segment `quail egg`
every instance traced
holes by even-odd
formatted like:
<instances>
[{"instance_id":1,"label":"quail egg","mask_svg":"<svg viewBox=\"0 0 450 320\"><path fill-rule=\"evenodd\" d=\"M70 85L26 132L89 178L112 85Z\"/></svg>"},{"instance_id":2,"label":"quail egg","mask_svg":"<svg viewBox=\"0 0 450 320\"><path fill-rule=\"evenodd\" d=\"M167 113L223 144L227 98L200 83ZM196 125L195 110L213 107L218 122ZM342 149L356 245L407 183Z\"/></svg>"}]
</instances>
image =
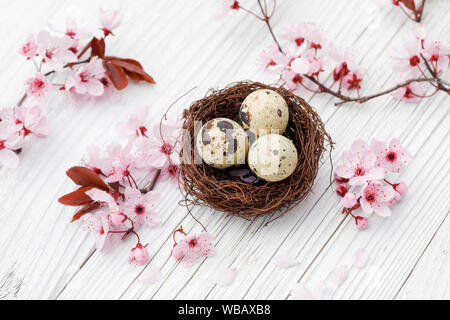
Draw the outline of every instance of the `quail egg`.
<instances>
[{"instance_id":1,"label":"quail egg","mask_svg":"<svg viewBox=\"0 0 450 320\"><path fill-rule=\"evenodd\" d=\"M198 133L196 139L196 148L198 153L205 163L217 169L224 169L236 165L245 163L248 151L248 138L246 133L240 125L236 122L226 118L216 118L206 123Z\"/></svg>"},{"instance_id":2,"label":"quail egg","mask_svg":"<svg viewBox=\"0 0 450 320\"><path fill-rule=\"evenodd\" d=\"M275 134L270 134L259 137L256 141L250 148L248 158L248 165L255 175L264 180L270 182L276 182L281 181L289 177L294 171L298 162L298 153L296 148L292 141L283 136Z\"/></svg>"},{"instance_id":3,"label":"quail egg","mask_svg":"<svg viewBox=\"0 0 450 320\"><path fill-rule=\"evenodd\" d=\"M278 93L272 90L262 89L253 92L245 99L240 108L240 121L242 124L244 129L251 132L258 137L267 134L275 133L280 135L284 133L289 121L289 110L285 99Z\"/></svg>"}]
</instances>

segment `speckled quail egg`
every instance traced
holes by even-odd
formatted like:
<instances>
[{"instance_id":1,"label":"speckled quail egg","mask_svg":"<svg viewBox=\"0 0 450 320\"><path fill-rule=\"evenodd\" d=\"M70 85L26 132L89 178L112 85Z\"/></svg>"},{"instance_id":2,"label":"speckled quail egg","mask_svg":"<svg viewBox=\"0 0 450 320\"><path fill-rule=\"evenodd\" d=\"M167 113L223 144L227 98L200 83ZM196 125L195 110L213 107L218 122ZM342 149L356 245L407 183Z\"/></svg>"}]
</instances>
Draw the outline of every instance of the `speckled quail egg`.
<instances>
[{"instance_id":1,"label":"speckled quail egg","mask_svg":"<svg viewBox=\"0 0 450 320\"><path fill-rule=\"evenodd\" d=\"M253 92L246 97L240 108L240 121L245 129L249 132L254 134L258 137L267 134L275 133L280 135L284 133L289 121L289 110L285 99L278 93L272 90L262 89Z\"/></svg>"},{"instance_id":2,"label":"speckled quail egg","mask_svg":"<svg viewBox=\"0 0 450 320\"><path fill-rule=\"evenodd\" d=\"M236 165L245 163L248 151L248 138L246 133L240 125L236 122L226 118L216 118L206 123L198 133L196 139L196 148L198 153L205 163L217 169L224 169Z\"/></svg>"},{"instance_id":3,"label":"speckled quail egg","mask_svg":"<svg viewBox=\"0 0 450 320\"><path fill-rule=\"evenodd\" d=\"M260 178L266 181L273 182L281 181L289 177L294 171L298 162L298 152L292 141L283 136L275 134L270 134L259 137L256 141L250 148L248 158L248 164L251 170Z\"/></svg>"}]
</instances>

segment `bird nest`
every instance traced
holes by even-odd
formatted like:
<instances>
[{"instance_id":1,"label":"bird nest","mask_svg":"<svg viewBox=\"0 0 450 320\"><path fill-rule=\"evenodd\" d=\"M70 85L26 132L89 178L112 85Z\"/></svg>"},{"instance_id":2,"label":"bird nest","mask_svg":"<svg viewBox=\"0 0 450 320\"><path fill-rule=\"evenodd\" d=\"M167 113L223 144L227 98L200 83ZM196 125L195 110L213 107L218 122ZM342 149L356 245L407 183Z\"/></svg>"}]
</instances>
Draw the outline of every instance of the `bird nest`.
<instances>
[{"instance_id":1,"label":"bird nest","mask_svg":"<svg viewBox=\"0 0 450 320\"><path fill-rule=\"evenodd\" d=\"M320 160L326 149L326 143L332 148L332 139L325 129L324 125L316 111L304 100L283 87L271 86L256 82L238 82L220 90L210 90L206 97L195 102L183 114L184 122L183 129L190 133L184 137L183 145L190 145L191 151L181 151L181 158L190 160L181 164L180 169L179 183L184 193L186 205L205 205L228 214L245 218L280 212L284 214L304 199L310 193L318 171ZM239 121L239 111L242 103L247 96L254 91L260 89L269 89L277 92L284 97L288 105L290 116L289 123L284 136L292 140L298 151L299 157L297 167L291 176L285 180L271 183L262 181L254 183L243 182L239 177L230 175L228 170L220 170L212 168L204 163L194 165L195 141L195 121L201 121L204 125L207 121L220 117L228 118L235 121ZM244 169L249 167L245 165Z\"/></svg>"}]
</instances>

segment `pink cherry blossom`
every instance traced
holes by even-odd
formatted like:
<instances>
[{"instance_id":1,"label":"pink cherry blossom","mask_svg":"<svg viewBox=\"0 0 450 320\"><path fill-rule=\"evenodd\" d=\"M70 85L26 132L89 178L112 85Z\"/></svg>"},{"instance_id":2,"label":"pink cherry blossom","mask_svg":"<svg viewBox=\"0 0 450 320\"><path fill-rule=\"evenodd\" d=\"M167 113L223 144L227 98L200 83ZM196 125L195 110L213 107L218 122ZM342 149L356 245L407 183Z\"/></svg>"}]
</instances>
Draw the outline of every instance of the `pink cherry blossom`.
<instances>
[{"instance_id":1,"label":"pink cherry blossom","mask_svg":"<svg viewBox=\"0 0 450 320\"><path fill-rule=\"evenodd\" d=\"M367 218L359 216L358 215L355 219L355 222L358 229L362 231L367 229L368 227L369 222Z\"/></svg>"},{"instance_id":2,"label":"pink cherry blossom","mask_svg":"<svg viewBox=\"0 0 450 320\"><path fill-rule=\"evenodd\" d=\"M406 195L408 191L408 188L406 184L407 183L401 182L394 185L394 190L400 194L400 196L402 196Z\"/></svg>"},{"instance_id":3,"label":"pink cherry blossom","mask_svg":"<svg viewBox=\"0 0 450 320\"><path fill-rule=\"evenodd\" d=\"M99 11L99 18L102 28L103 33L104 32L105 36L112 35L114 35L113 31L119 27L121 25L122 21L122 16L118 10L107 10L100 8Z\"/></svg>"},{"instance_id":4,"label":"pink cherry blossom","mask_svg":"<svg viewBox=\"0 0 450 320\"><path fill-rule=\"evenodd\" d=\"M350 91L355 89L359 92L360 87L361 88L360 84L363 80L363 73L360 69L354 68L353 71L348 72L345 76L342 77L342 85L346 90Z\"/></svg>"},{"instance_id":5,"label":"pink cherry blossom","mask_svg":"<svg viewBox=\"0 0 450 320\"><path fill-rule=\"evenodd\" d=\"M225 287L230 286L235 280L238 274L238 273L237 269L233 268L219 268L216 272L215 278L215 282L220 286Z\"/></svg>"},{"instance_id":6,"label":"pink cherry blossom","mask_svg":"<svg viewBox=\"0 0 450 320\"><path fill-rule=\"evenodd\" d=\"M150 226L156 226L162 223L160 216L153 210L159 201L160 195L152 190L146 194L142 194L140 190L130 187L125 189L125 194L126 204L125 204L127 216L133 220L139 226L145 223Z\"/></svg>"},{"instance_id":7,"label":"pink cherry blossom","mask_svg":"<svg viewBox=\"0 0 450 320\"><path fill-rule=\"evenodd\" d=\"M99 147L90 147L92 148L88 148L87 155L87 156L84 161L88 167L96 173L100 175L109 176L112 172L112 163L114 159L111 157L105 157L101 156Z\"/></svg>"},{"instance_id":8,"label":"pink cherry blossom","mask_svg":"<svg viewBox=\"0 0 450 320\"><path fill-rule=\"evenodd\" d=\"M423 48L422 53L425 58L430 62L433 67L437 67L437 72L444 72L448 69L450 61L450 47L442 44L439 42L428 40L423 41Z\"/></svg>"},{"instance_id":9,"label":"pink cherry blossom","mask_svg":"<svg viewBox=\"0 0 450 320\"><path fill-rule=\"evenodd\" d=\"M100 253L105 254L111 249L112 245L112 239L110 234L111 226L107 218L108 213L104 212L100 212L95 214L87 214L83 216L83 221L86 228L93 234L96 244L96 248Z\"/></svg>"},{"instance_id":10,"label":"pink cherry blossom","mask_svg":"<svg viewBox=\"0 0 450 320\"><path fill-rule=\"evenodd\" d=\"M204 257L209 257L214 255L214 247L213 243L214 237L211 233L204 232L198 235L194 234L190 235L185 235L183 239L177 243L175 245L172 251L172 256L178 260L182 259L183 265L187 268L192 267L199 258Z\"/></svg>"},{"instance_id":11,"label":"pink cherry blossom","mask_svg":"<svg viewBox=\"0 0 450 320\"><path fill-rule=\"evenodd\" d=\"M341 204L342 204L344 208L352 208L356 205L357 201L357 198L355 194L350 192L349 192L345 194L345 195L341 200Z\"/></svg>"},{"instance_id":12,"label":"pink cherry blossom","mask_svg":"<svg viewBox=\"0 0 450 320\"><path fill-rule=\"evenodd\" d=\"M293 41L299 47L305 44L308 49L312 49L316 50L321 49L326 42L326 38L325 37L318 26L312 23L305 23L303 24L295 25L287 27L282 37L287 40Z\"/></svg>"},{"instance_id":13,"label":"pink cherry blossom","mask_svg":"<svg viewBox=\"0 0 450 320\"><path fill-rule=\"evenodd\" d=\"M148 116L148 108L144 108L136 113L131 115L127 121L118 123L117 126L117 131L120 137L147 137L148 133L148 128L147 130L146 124Z\"/></svg>"},{"instance_id":14,"label":"pink cherry blossom","mask_svg":"<svg viewBox=\"0 0 450 320\"><path fill-rule=\"evenodd\" d=\"M230 11L237 10L241 9L240 8L240 6L239 1L233 0L222 0L222 8L221 12L217 15L216 14L216 19L222 19L226 17Z\"/></svg>"},{"instance_id":15,"label":"pink cherry blossom","mask_svg":"<svg viewBox=\"0 0 450 320\"><path fill-rule=\"evenodd\" d=\"M15 113L15 122L22 126L22 130L24 137L30 134L34 134L38 137L45 137L49 134L50 128L49 124L46 117L42 114L42 110L40 106L36 106L32 107L17 107L14 109Z\"/></svg>"},{"instance_id":16,"label":"pink cherry blossom","mask_svg":"<svg viewBox=\"0 0 450 320\"><path fill-rule=\"evenodd\" d=\"M295 59L292 63L292 71L293 71L299 74L315 75L322 71L323 62L321 57L320 56L316 56L315 54L311 52L307 52L307 53L300 57Z\"/></svg>"},{"instance_id":17,"label":"pink cherry blossom","mask_svg":"<svg viewBox=\"0 0 450 320\"><path fill-rule=\"evenodd\" d=\"M15 151L23 147L23 138L18 134L17 129L17 125L11 124L1 120L0 125L0 164L8 168L17 168L19 161L19 157Z\"/></svg>"},{"instance_id":18,"label":"pink cherry blossom","mask_svg":"<svg viewBox=\"0 0 450 320\"><path fill-rule=\"evenodd\" d=\"M119 213L119 208L117 203L113 196L107 192L95 188L93 189L85 192L87 196L88 196L93 200L107 205L112 213Z\"/></svg>"},{"instance_id":19,"label":"pink cherry blossom","mask_svg":"<svg viewBox=\"0 0 450 320\"><path fill-rule=\"evenodd\" d=\"M156 124L153 128L153 135L147 139L146 137L136 142L138 149L142 151L142 161L146 163L148 167L161 169L166 168L171 164L178 165L177 155L179 151L180 145L179 141L180 137L180 122L165 121L161 124Z\"/></svg>"},{"instance_id":20,"label":"pink cherry blossom","mask_svg":"<svg viewBox=\"0 0 450 320\"><path fill-rule=\"evenodd\" d=\"M284 269L290 268L295 266L299 264L299 261L287 254L277 254L274 258L274 262L277 267Z\"/></svg>"},{"instance_id":21,"label":"pink cherry blossom","mask_svg":"<svg viewBox=\"0 0 450 320\"><path fill-rule=\"evenodd\" d=\"M133 181L128 180L137 174L137 170L135 158L131 153L131 150L133 146L130 141L124 148L118 143L114 143L110 144L107 148L108 153L112 159L112 173L104 180L108 183L122 181L130 183Z\"/></svg>"},{"instance_id":22,"label":"pink cherry blossom","mask_svg":"<svg viewBox=\"0 0 450 320\"><path fill-rule=\"evenodd\" d=\"M267 48L267 49L262 51L257 59L256 63L259 65L265 67L263 68L268 68L276 65L276 63L273 59L273 56L279 52L277 47L276 45L272 45Z\"/></svg>"},{"instance_id":23,"label":"pink cherry blossom","mask_svg":"<svg viewBox=\"0 0 450 320\"><path fill-rule=\"evenodd\" d=\"M38 71L34 77L27 80L26 83L29 86L27 90L27 95L32 96L34 96L39 101L41 101L47 93L51 92L53 89L52 85L48 82L47 81L45 75Z\"/></svg>"},{"instance_id":24,"label":"pink cherry blossom","mask_svg":"<svg viewBox=\"0 0 450 320\"><path fill-rule=\"evenodd\" d=\"M371 148L375 151L377 158L377 165L385 169L386 173L387 172L401 173L404 169L412 159L412 157L408 151L401 145L401 141L398 139L392 139L388 146L383 142L374 139L371 143Z\"/></svg>"},{"instance_id":25,"label":"pink cherry blossom","mask_svg":"<svg viewBox=\"0 0 450 320\"><path fill-rule=\"evenodd\" d=\"M296 90L299 84L303 82L303 77L299 74L289 69L285 69L281 74L280 81L279 81L282 85L283 83L291 90Z\"/></svg>"},{"instance_id":26,"label":"pink cherry blossom","mask_svg":"<svg viewBox=\"0 0 450 320\"><path fill-rule=\"evenodd\" d=\"M19 52L20 54L28 59L34 58L37 54L38 47L35 41L35 38L33 34L30 34L23 45L20 47Z\"/></svg>"},{"instance_id":27,"label":"pink cherry blossom","mask_svg":"<svg viewBox=\"0 0 450 320\"><path fill-rule=\"evenodd\" d=\"M397 73L402 74L410 74L413 78L419 74L419 68L423 66L423 63L420 58L421 50L420 42L415 39L409 39L401 45L393 48L391 55L391 58L394 62L393 70Z\"/></svg>"},{"instance_id":28,"label":"pink cherry blossom","mask_svg":"<svg viewBox=\"0 0 450 320\"><path fill-rule=\"evenodd\" d=\"M139 242L136 247L132 249L129 255L128 259L129 263L133 263L134 262L138 265L144 265L148 262L149 258L149 254L147 249L146 247L148 246L142 246Z\"/></svg>"},{"instance_id":29,"label":"pink cherry blossom","mask_svg":"<svg viewBox=\"0 0 450 320\"><path fill-rule=\"evenodd\" d=\"M75 93L82 95L87 94L90 96L99 96L103 95L105 90L103 85L102 80L105 76L105 71L103 65L102 60L94 56L88 64L82 65L75 69L72 75L66 80L65 87L68 91L74 89Z\"/></svg>"},{"instance_id":30,"label":"pink cherry blossom","mask_svg":"<svg viewBox=\"0 0 450 320\"><path fill-rule=\"evenodd\" d=\"M397 100L401 100L410 103L415 103L419 102L421 97L423 96L424 92L423 88L417 83L416 82L412 82L406 86L400 88L396 90L392 93L393 98Z\"/></svg>"},{"instance_id":31,"label":"pink cherry blossom","mask_svg":"<svg viewBox=\"0 0 450 320\"><path fill-rule=\"evenodd\" d=\"M55 37L51 35L48 31L42 31L37 35L38 50L43 62L47 64L52 68L57 70L61 70L66 64L77 61L77 58L71 49L75 40L66 37L62 38Z\"/></svg>"},{"instance_id":32,"label":"pink cherry blossom","mask_svg":"<svg viewBox=\"0 0 450 320\"><path fill-rule=\"evenodd\" d=\"M174 187L178 187L179 176L180 172L179 164L175 164L173 163L171 164L170 164L166 167L162 169L158 180L159 182L169 181Z\"/></svg>"},{"instance_id":33,"label":"pink cherry blossom","mask_svg":"<svg viewBox=\"0 0 450 320\"><path fill-rule=\"evenodd\" d=\"M350 179L350 185L362 185L371 180L378 180L383 179L385 173L383 168L377 166L377 157L375 152L369 148L366 142L357 139L352 146L352 151L343 152L343 165L336 168L336 173L341 177Z\"/></svg>"},{"instance_id":34,"label":"pink cherry blossom","mask_svg":"<svg viewBox=\"0 0 450 320\"><path fill-rule=\"evenodd\" d=\"M378 215L383 217L387 217L391 215L388 203L395 197L395 191L391 186L387 186L378 181L370 181L362 188L362 196L360 201L363 211L367 214L371 214L374 212Z\"/></svg>"},{"instance_id":35,"label":"pink cherry blossom","mask_svg":"<svg viewBox=\"0 0 450 320\"><path fill-rule=\"evenodd\" d=\"M74 43L80 41L86 40L92 37L92 33L89 29L85 27L87 25L81 20L79 8L72 7L67 10L67 14L59 19L58 18L54 19L48 23L50 30L55 33L62 35L71 39L76 40Z\"/></svg>"}]
</instances>

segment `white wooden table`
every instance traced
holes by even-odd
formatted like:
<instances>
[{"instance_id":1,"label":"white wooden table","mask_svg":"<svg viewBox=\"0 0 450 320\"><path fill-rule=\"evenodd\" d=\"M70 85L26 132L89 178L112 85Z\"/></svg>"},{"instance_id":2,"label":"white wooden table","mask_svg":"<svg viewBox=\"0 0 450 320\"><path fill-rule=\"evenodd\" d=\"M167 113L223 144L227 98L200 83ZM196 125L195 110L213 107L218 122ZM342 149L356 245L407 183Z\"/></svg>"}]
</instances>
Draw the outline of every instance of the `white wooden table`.
<instances>
[{"instance_id":1,"label":"white wooden table","mask_svg":"<svg viewBox=\"0 0 450 320\"><path fill-rule=\"evenodd\" d=\"M216 237L217 254L187 270L170 256L172 230L181 223L188 232L201 230L177 202L181 197L176 189L161 183L156 188L164 197L158 209L165 222L160 228L144 230L143 235L151 245L149 266L160 266L165 279L154 285L142 284L140 277L145 268L127 264L126 255L134 243L131 238L104 257L95 252L92 240L79 224L70 224L73 209L61 206L57 201L58 197L73 190L73 184L65 176L66 169L78 162L89 145L103 146L114 139L114 124L144 106L149 106L154 119L159 118L170 103L194 86L199 86L178 104L172 115L176 116L194 100L203 96L209 87L221 87L233 81L248 79L273 83L277 77L260 69L254 62L259 52L272 42L264 24L238 11L223 21L213 19L219 9L218 1L83 0L77 2L87 17L95 18L98 7L122 7L126 19L107 49L115 55L138 58L157 82L156 86L133 84L125 91L119 103L86 104L74 109L63 94L55 92L44 103L53 127L52 135L44 140L33 139L22 152L20 168L13 170L0 169L0 297L8 299L185 299L285 299L297 281L312 288L322 281L327 283L330 271L338 264L350 264L356 248L366 248L370 257L369 266L360 271L352 267L348 280L332 294L334 299L450 298L450 230L449 207L450 180L449 97L441 93L416 105L400 103L386 96L362 105L349 104L336 109L330 96L305 93L304 97L318 110L336 144L333 160L338 161L342 152L357 138L386 140L398 136L416 158L400 178L409 185L410 190L405 200L394 208L392 217L384 220L373 217L368 231L359 232L351 220L339 214L339 199L331 189L327 189L330 166L327 157L320 169L313 192L304 202L283 218L265 227L266 218L245 221L203 208L195 208L194 213ZM401 38L401 32L411 30L415 25L394 7L373 15L363 0L281 0L273 20L274 30L279 33L285 25L309 21L319 24L329 37L341 45L355 45L361 51L361 64L369 70L363 88L367 94L387 86L393 81L387 50ZM33 73L33 66L18 55L17 48L29 33L43 28L47 20L65 11L73 1L40 0L37 6L26 0L2 2L0 38L2 42L0 57L1 106L16 104L23 92L23 82ZM423 21L431 38L449 41L450 0L428 0ZM239 273L235 283L225 288L215 285L213 277L218 267L236 267ZM302 263L288 270L277 269L272 260L275 254L288 252Z\"/></svg>"}]
</instances>

